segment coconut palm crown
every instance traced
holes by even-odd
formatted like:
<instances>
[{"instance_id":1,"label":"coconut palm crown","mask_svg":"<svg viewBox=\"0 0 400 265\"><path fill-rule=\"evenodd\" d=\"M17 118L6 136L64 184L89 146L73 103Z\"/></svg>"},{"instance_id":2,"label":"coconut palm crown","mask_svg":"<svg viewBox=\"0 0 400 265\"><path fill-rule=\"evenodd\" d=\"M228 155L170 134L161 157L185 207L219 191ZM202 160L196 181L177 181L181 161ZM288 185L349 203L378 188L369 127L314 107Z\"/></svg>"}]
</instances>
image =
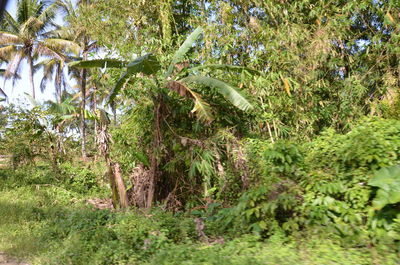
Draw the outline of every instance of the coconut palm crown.
<instances>
[{"instance_id":1,"label":"coconut palm crown","mask_svg":"<svg viewBox=\"0 0 400 265\"><path fill-rule=\"evenodd\" d=\"M65 61L67 58L66 54L71 53L79 54L80 46L71 41L63 39L47 37L46 32L52 27L56 12L59 7L56 3L50 3L46 1L32 0L18 0L15 18L11 16L8 12L4 12L4 18L1 26L0 37L0 59L9 63L8 64L5 75L5 79L13 79L13 82L17 78L21 68L21 62L26 60L28 67L28 75L32 97L35 98L35 87L33 77L35 71L34 66L34 61L41 57L45 57L51 59L56 59L59 61Z\"/></svg>"}]
</instances>

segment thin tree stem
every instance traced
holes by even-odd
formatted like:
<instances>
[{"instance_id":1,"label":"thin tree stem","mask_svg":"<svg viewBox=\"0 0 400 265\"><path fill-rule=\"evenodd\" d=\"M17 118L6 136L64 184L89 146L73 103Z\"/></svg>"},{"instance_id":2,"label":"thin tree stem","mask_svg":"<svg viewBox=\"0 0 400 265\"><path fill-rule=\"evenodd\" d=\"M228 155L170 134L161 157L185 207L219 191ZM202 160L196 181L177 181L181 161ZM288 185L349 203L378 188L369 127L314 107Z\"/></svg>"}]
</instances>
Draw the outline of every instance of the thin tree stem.
<instances>
[{"instance_id":1,"label":"thin tree stem","mask_svg":"<svg viewBox=\"0 0 400 265\"><path fill-rule=\"evenodd\" d=\"M36 98L35 91L33 76L33 60L31 55L29 54L27 58L28 63L29 67L29 79L31 90L31 94L34 99Z\"/></svg>"}]
</instances>

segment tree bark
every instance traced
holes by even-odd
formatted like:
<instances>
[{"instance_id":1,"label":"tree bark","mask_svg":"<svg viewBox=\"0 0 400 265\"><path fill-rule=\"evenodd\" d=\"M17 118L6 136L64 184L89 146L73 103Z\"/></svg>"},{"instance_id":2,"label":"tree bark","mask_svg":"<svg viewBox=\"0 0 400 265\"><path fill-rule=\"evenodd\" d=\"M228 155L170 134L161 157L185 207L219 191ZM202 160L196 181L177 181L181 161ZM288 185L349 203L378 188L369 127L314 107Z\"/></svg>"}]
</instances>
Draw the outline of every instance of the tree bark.
<instances>
[{"instance_id":1,"label":"tree bark","mask_svg":"<svg viewBox=\"0 0 400 265\"><path fill-rule=\"evenodd\" d=\"M80 121L81 141L81 153L83 161L87 161L86 144L86 129L85 116L86 96L86 88L87 70L82 68L81 73L81 92L82 96L81 105L81 117ZM86 40L85 43L85 47L83 53L83 60L87 60L87 52L86 50L87 44Z\"/></svg>"},{"instance_id":2,"label":"tree bark","mask_svg":"<svg viewBox=\"0 0 400 265\"><path fill-rule=\"evenodd\" d=\"M121 170L119 163L115 163L114 166L113 170L114 172L114 180L118 194L119 198L119 205L121 208L125 208L129 207L129 202L124 181L123 182Z\"/></svg>"},{"instance_id":3,"label":"tree bark","mask_svg":"<svg viewBox=\"0 0 400 265\"><path fill-rule=\"evenodd\" d=\"M28 72L29 70L29 79L31 90L32 96L34 100L36 98L35 91L33 75L33 59L30 53L27 58L28 63L29 67Z\"/></svg>"},{"instance_id":4,"label":"tree bark","mask_svg":"<svg viewBox=\"0 0 400 265\"><path fill-rule=\"evenodd\" d=\"M153 150L151 158L150 166L149 183L148 193L146 207L149 208L151 207L154 199L155 191L159 173L158 170L158 163L159 157L158 159L162 139L161 134L161 130L162 108L163 103L162 100L162 94L158 94L154 101L154 125L153 146Z\"/></svg>"},{"instance_id":5,"label":"tree bark","mask_svg":"<svg viewBox=\"0 0 400 265\"><path fill-rule=\"evenodd\" d=\"M108 169L108 176L111 188L112 194L112 200L114 208L126 208L130 206L129 202L124 181L123 180L120 165L117 163L113 163L110 157L109 152L109 144L111 140L110 136L107 129L108 123L106 122L100 122L99 125L100 129L99 134L97 139L98 141L99 149L100 153L104 156Z\"/></svg>"},{"instance_id":6,"label":"tree bark","mask_svg":"<svg viewBox=\"0 0 400 265\"><path fill-rule=\"evenodd\" d=\"M129 200L127 195L126 188L124 181L122 177L121 169L119 163L113 163L109 157L108 153L107 152L104 156L108 167L108 175L112 193L112 201L114 208L126 208L130 206Z\"/></svg>"},{"instance_id":7,"label":"tree bark","mask_svg":"<svg viewBox=\"0 0 400 265\"><path fill-rule=\"evenodd\" d=\"M98 117L97 112L97 97L96 99L97 93L97 88L98 87L94 86L94 90L92 94L92 110L95 116ZM98 140L98 122L97 118L95 119L94 120L94 148L96 148ZM97 161L97 152L95 155L95 161Z\"/></svg>"}]
</instances>

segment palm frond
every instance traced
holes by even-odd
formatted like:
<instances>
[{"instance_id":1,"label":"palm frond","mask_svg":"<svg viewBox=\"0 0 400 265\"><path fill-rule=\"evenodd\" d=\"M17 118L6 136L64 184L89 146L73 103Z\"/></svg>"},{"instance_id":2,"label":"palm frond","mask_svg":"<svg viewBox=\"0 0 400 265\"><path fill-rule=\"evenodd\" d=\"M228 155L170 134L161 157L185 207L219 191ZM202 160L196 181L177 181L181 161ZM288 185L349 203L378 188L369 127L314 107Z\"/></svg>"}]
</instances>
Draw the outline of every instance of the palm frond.
<instances>
[{"instance_id":1,"label":"palm frond","mask_svg":"<svg viewBox=\"0 0 400 265\"><path fill-rule=\"evenodd\" d=\"M72 53L77 56L79 56L81 48L77 43L69 40L61 39L49 38L42 41L42 43L46 46L54 50L61 52L68 52Z\"/></svg>"},{"instance_id":2,"label":"palm frond","mask_svg":"<svg viewBox=\"0 0 400 265\"><path fill-rule=\"evenodd\" d=\"M1 47L0 50L0 59L6 61L10 61L13 56L14 56L17 49L15 45L7 45L9 46Z\"/></svg>"},{"instance_id":3,"label":"palm frond","mask_svg":"<svg viewBox=\"0 0 400 265\"><path fill-rule=\"evenodd\" d=\"M195 83L215 88L221 94L230 102L235 106L240 109L245 111L253 108L253 107L240 90L240 89L232 86L220 80L214 78L202 76L190 76L179 80L185 83Z\"/></svg>"},{"instance_id":4,"label":"palm frond","mask_svg":"<svg viewBox=\"0 0 400 265\"><path fill-rule=\"evenodd\" d=\"M64 60L66 59L65 55L49 47L44 43L43 42L39 42L35 50L35 54L52 58L56 58L58 60Z\"/></svg>"},{"instance_id":5,"label":"palm frond","mask_svg":"<svg viewBox=\"0 0 400 265\"><path fill-rule=\"evenodd\" d=\"M69 0L58 0L55 2L61 10L61 11L65 16L69 16L74 17L76 16L75 9L73 3Z\"/></svg>"},{"instance_id":6,"label":"palm frond","mask_svg":"<svg viewBox=\"0 0 400 265\"><path fill-rule=\"evenodd\" d=\"M180 47L175 53L170 64L166 73L165 76L168 77L172 74L176 63L179 63L184 57L189 50L197 40L203 32L203 28L199 27L192 32Z\"/></svg>"},{"instance_id":7,"label":"palm frond","mask_svg":"<svg viewBox=\"0 0 400 265\"><path fill-rule=\"evenodd\" d=\"M0 45L18 44L21 44L23 41L18 35L6 32L0 32Z\"/></svg>"},{"instance_id":8,"label":"palm frond","mask_svg":"<svg viewBox=\"0 0 400 265\"><path fill-rule=\"evenodd\" d=\"M5 25L6 23L5 28L9 31L16 34L19 33L19 23L15 20L14 19L6 10L3 15L4 17Z\"/></svg>"},{"instance_id":9,"label":"palm frond","mask_svg":"<svg viewBox=\"0 0 400 265\"><path fill-rule=\"evenodd\" d=\"M43 25L43 21L35 17L29 17L28 20L23 23L20 28L20 35L27 39L35 36Z\"/></svg>"},{"instance_id":10,"label":"palm frond","mask_svg":"<svg viewBox=\"0 0 400 265\"><path fill-rule=\"evenodd\" d=\"M20 64L23 58L24 54L22 50L18 50L14 55L11 60L7 66L6 71L4 75L6 79L8 79L12 78L15 80L17 76L19 68L20 68Z\"/></svg>"},{"instance_id":11,"label":"palm frond","mask_svg":"<svg viewBox=\"0 0 400 265\"><path fill-rule=\"evenodd\" d=\"M42 93L45 90L47 82L51 80L53 76L54 72L54 69L57 62L55 59L47 59L49 60L45 60L36 65L37 66L42 67L43 71L43 76L40 85L40 89Z\"/></svg>"},{"instance_id":12,"label":"palm frond","mask_svg":"<svg viewBox=\"0 0 400 265\"><path fill-rule=\"evenodd\" d=\"M38 16L42 11L44 7L44 3L40 1L40 2L36 0L18 0L17 3L16 19L20 25L26 22L29 18L34 17L38 17Z\"/></svg>"},{"instance_id":13,"label":"palm frond","mask_svg":"<svg viewBox=\"0 0 400 265\"><path fill-rule=\"evenodd\" d=\"M49 25L54 19L56 15L56 13L59 8L60 7L56 4L58 3L53 3L45 8L45 9L40 11L38 14L38 19L43 22L43 29Z\"/></svg>"}]
</instances>

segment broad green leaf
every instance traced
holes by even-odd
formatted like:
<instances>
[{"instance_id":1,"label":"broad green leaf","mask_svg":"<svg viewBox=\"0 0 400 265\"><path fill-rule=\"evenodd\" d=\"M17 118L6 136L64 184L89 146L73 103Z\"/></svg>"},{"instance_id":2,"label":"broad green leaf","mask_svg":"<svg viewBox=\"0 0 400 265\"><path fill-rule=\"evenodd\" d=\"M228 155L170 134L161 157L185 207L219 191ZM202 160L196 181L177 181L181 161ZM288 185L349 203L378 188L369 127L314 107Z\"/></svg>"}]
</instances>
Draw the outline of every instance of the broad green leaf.
<instances>
[{"instance_id":1,"label":"broad green leaf","mask_svg":"<svg viewBox=\"0 0 400 265\"><path fill-rule=\"evenodd\" d=\"M108 104L114 101L115 98L119 93L122 88L130 77L131 76L130 73L126 72L120 77L116 84L108 96L106 101L107 101Z\"/></svg>"},{"instance_id":2,"label":"broad green leaf","mask_svg":"<svg viewBox=\"0 0 400 265\"><path fill-rule=\"evenodd\" d=\"M80 61L75 61L68 64L70 67L83 68L106 68L104 67L113 68L122 68L127 66L127 62L122 61L114 59L98 59L94 60Z\"/></svg>"},{"instance_id":3,"label":"broad green leaf","mask_svg":"<svg viewBox=\"0 0 400 265\"><path fill-rule=\"evenodd\" d=\"M142 73L148 75L154 74L159 70L160 70L161 66L157 59L155 55L151 54L147 54L134 60L127 65L127 72L131 74Z\"/></svg>"},{"instance_id":4,"label":"broad green leaf","mask_svg":"<svg viewBox=\"0 0 400 265\"><path fill-rule=\"evenodd\" d=\"M246 71L250 73L255 75L259 75L262 74L261 72L250 68L239 66L223 64L211 64L209 65L204 65L193 67L188 70L192 71L196 71L205 69L216 70L236 71L237 72Z\"/></svg>"},{"instance_id":5,"label":"broad green leaf","mask_svg":"<svg viewBox=\"0 0 400 265\"><path fill-rule=\"evenodd\" d=\"M119 93L122 88L130 78L132 76L138 73L142 73L148 75L155 74L161 67L161 66L156 58L153 54L148 54L138 58L131 62L127 66L127 70L121 77L117 82L115 86L108 96L108 103L112 102Z\"/></svg>"},{"instance_id":6,"label":"broad green leaf","mask_svg":"<svg viewBox=\"0 0 400 265\"><path fill-rule=\"evenodd\" d=\"M232 86L220 80L214 78L202 76L190 76L185 78L181 79L182 82L189 83L195 83L211 87L216 88L220 94L221 94L236 107L244 111L252 109L254 107L250 103L238 88Z\"/></svg>"},{"instance_id":7,"label":"broad green leaf","mask_svg":"<svg viewBox=\"0 0 400 265\"><path fill-rule=\"evenodd\" d=\"M203 32L203 28L199 27L192 32L180 47L175 53L166 73L165 76L168 77L172 74L176 63L179 63L184 57L189 50L198 39Z\"/></svg>"},{"instance_id":8,"label":"broad green leaf","mask_svg":"<svg viewBox=\"0 0 400 265\"><path fill-rule=\"evenodd\" d=\"M376 172L374 176L370 180L368 184L371 186L378 187L379 189L374 200L373 201L373 205L375 210L379 210L389 204L394 204L400 202L400 165L383 168Z\"/></svg>"}]
</instances>

